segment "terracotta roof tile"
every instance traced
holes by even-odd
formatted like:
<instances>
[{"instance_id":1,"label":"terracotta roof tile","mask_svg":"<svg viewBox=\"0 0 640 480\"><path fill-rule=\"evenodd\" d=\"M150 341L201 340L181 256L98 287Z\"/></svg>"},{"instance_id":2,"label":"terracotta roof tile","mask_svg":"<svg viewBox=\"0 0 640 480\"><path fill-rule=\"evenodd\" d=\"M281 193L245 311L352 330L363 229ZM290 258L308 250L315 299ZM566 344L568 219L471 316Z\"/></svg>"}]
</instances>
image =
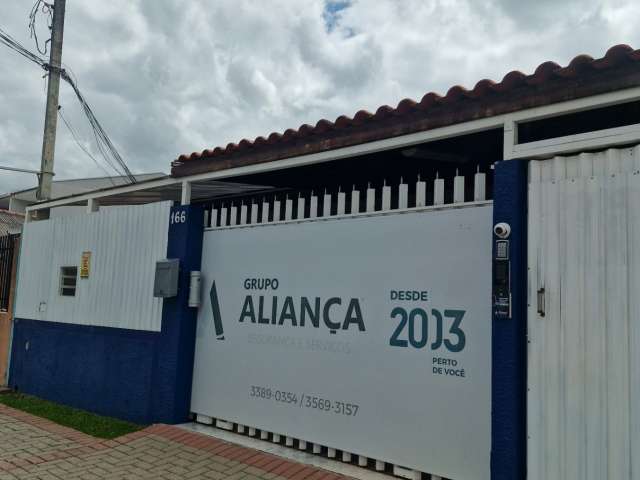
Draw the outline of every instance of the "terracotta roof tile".
<instances>
[{"instance_id":1,"label":"terracotta roof tile","mask_svg":"<svg viewBox=\"0 0 640 480\"><path fill-rule=\"evenodd\" d=\"M531 75L512 70L498 83L487 79L479 80L471 91L459 85L452 86L444 97L432 92L428 93L418 102L409 98L401 100L395 108L384 104L373 114L362 109L351 118L343 114L333 122L326 119L319 120L314 127L305 123L297 129L288 129L282 134L273 131L267 138L259 137L252 141L244 139L238 144L230 143L225 147L218 147L180 156L172 165L172 174L177 176L233 166L227 163L217 166L209 162L235 158L246 154L252 157L243 160L243 164L274 160L297 154L322 151L381 138L443 126L565 100L640 85L640 50L635 50L627 45L617 45L610 48L602 58L594 59L587 55L576 56L565 68L551 61L540 64ZM385 127L377 134L355 136L351 141L347 138L337 141L336 136L348 136L358 129L374 130L379 127ZM615 75L620 75L619 69L626 69L631 78L617 84L605 85ZM388 124L391 118L395 121L406 117L414 126L391 128ZM481 108L469 108L467 112L459 113L473 102L481 104ZM272 152L263 158L254 157L263 150ZM442 118L429 122L429 118L436 112ZM291 147L301 142L305 143L298 150ZM610 72L612 76L605 78L597 75ZM584 86L579 92L574 86L578 83ZM203 161L207 164L196 167L195 162ZM564 88L570 91L553 95ZM534 100L528 99L526 95L538 97ZM284 149L276 153L274 149Z\"/></svg>"}]
</instances>

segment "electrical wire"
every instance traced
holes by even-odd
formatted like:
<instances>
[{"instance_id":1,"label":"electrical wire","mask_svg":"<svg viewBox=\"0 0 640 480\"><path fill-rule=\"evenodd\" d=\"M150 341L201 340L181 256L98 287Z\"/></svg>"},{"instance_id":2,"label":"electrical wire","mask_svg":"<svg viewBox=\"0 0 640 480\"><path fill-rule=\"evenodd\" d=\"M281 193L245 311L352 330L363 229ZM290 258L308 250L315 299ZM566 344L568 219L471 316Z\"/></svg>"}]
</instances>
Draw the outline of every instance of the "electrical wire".
<instances>
[{"instance_id":1,"label":"electrical wire","mask_svg":"<svg viewBox=\"0 0 640 480\"><path fill-rule=\"evenodd\" d=\"M61 77L71 86L79 101L92 129L98 149L106 162L122 175L127 177L130 183L137 183L136 179L117 150L113 143L100 123L86 100L79 90L75 81L64 68L59 68ZM0 42L48 72L53 68L49 64L46 60L31 52L24 47L6 32L0 28Z\"/></svg>"},{"instance_id":2,"label":"electrical wire","mask_svg":"<svg viewBox=\"0 0 640 480\"><path fill-rule=\"evenodd\" d=\"M58 113L64 124L67 128L75 142L82 151L93 160L97 167L101 169L105 174L108 179L109 179L113 186L117 186L112 177L109 173L98 161L90 152L80 141L77 133L71 125L64 115L62 111L62 107L59 106Z\"/></svg>"},{"instance_id":3,"label":"electrical wire","mask_svg":"<svg viewBox=\"0 0 640 480\"><path fill-rule=\"evenodd\" d=\"M47 54L47 45L51 42L51 38L47 39L44 44L43 49L41 50L36 31L36 22L39 11L44 14L48 15L47 27L51 32L53 20L53 11L54 7L53 4L48 3L43 0L37 0L33 6L29 15L29 21L28 25L30 32L30 37L35 39L36 48L40 54L45 55Z\"/></svg>"}]
</instances>

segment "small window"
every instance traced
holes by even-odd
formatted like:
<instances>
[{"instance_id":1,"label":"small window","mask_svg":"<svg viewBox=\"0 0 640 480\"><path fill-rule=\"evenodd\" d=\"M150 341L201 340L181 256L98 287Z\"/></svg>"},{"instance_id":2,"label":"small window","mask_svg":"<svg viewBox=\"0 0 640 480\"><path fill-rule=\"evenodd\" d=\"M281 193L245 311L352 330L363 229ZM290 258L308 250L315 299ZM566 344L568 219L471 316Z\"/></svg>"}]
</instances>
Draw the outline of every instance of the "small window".
<instances>
[{"instance_id":1,"label":"small window","mask_svg":"<svg viewBox=\"0 0 640 480\"><path fill-rule=\"evenodd\" d=\"M63 266L60 270L60 279L59 294L62 296L75 296L76 291L77 277L78 270L77 266Z\"/></svg>"}]
</instances>

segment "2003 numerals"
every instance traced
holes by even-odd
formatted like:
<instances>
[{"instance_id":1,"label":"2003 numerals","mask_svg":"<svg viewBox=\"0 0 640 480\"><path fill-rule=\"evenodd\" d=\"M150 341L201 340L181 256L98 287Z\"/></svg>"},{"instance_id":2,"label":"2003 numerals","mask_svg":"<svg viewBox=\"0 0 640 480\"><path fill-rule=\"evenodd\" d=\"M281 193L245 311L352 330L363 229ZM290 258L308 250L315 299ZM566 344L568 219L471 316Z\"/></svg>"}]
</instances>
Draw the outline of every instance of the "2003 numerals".
<instances>
[{"instance_id":1,"label":"2003 numerals","mask_svg":"<svg viewBox=\"0 0 640 480\"><path fill-rule=\"evenodd\" d=\"M444 346L448 351L455 353L462 351L466 343L466 336L461 327L462 320L466 312L462 310L446 309L443 314L435 308L431 310L432 323L429 316L423 308L415 308L409 311L401 307L396 307L391 312L391 318L399 318L399 323L390 338L389 345L396 347L406 347L410 345L417 349L425 348L429 343L430 337L432 341L429 346L434 351ZM446 339L444 333L444 323L447 318L452 319ZM435 332L431 335L430 322L435 328ZM406 337L403 331L407 330Z\"/></svg>"}]
</instances>

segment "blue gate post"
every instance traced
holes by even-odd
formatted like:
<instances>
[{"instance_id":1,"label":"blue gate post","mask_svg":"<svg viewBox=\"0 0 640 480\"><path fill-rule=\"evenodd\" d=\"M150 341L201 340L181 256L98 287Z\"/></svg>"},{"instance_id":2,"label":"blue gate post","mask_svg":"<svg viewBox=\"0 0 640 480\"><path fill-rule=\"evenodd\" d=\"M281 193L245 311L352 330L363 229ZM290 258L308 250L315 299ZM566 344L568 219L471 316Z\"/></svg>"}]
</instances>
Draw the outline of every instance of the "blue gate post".
<instances>
[{"instance_id":1,"label":"blue gate post","mask_svg":"<svg viewBox=\"0 0 640 480\"><path fill-rule=\"evenodd\" d=\"M527 379L526 375L527 275L527 162L522 160L511 160L497 163L494 174L494 223L505 222L511 226L510 243L510 283L512 298L512 318L508 319L493 317L492 334L492 427L491 476L492 480L524 480L526 476L526 397Z\"/></svg>"},{"instance_id":2,"label":"blue gate post","mask_svg":"<svg viewBox=\"0 0 640 480\"><path fill-rule=\"evenodd\" d=\"M180 268L178 293L176 297L164 299L162 315L161 337L156 347L156 362L154 366L153 381L155 385L153 392L151 415L154 421L172 424L188 421L190 406L197 317L197 309L188 306L190 271L200 270L202 249L204 220L203 207L188 205L171 208L168 238L167 258L180 260Z\"/></svg>"}]
</instances>

